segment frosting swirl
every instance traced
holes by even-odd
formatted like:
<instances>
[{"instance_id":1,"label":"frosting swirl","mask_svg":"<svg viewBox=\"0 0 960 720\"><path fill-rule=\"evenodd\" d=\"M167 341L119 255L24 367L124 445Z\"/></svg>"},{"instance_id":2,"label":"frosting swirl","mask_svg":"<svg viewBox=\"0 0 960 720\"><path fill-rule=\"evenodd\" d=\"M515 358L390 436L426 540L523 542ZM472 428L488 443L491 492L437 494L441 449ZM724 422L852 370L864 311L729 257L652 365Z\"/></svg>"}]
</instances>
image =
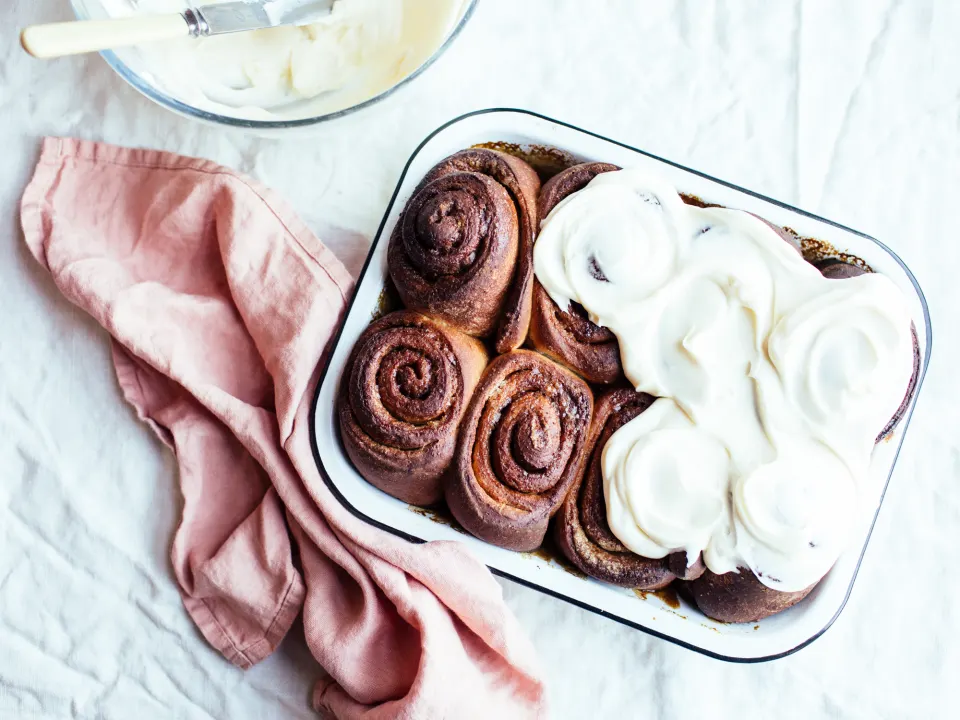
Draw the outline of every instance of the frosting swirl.
<instances>
[{"instance_id":1,"label":"frosting swirl","mask_svg":"<svg viewBox=\"0 0 960 720\"><path fill-rule=\"evenodd\" d=\"M708 433L698 429L671 399L659 399L647 410L612 435L603 452L602 462L608 522L625 546L644 557L661 558L677 550L684 550L690 563L706 545L726 510L726 495L729 472L729 458L723 445Z\"/></svg>"},{"instance_id":2,"label":"frosting swirl","mask_svg":"<svg viewBox=\"0 0 960 720\"><path fill-rule=\"evenodd\" d=\"M877 392L877 388L904 388L913 372L913 338L909 331L910 317L890 280L875 274L865 274L839 282L832 282L826 290L784 315L773 329L768 340L768 354L790 406L799 411L806 425L819 439L832 445L851 464L863 458L872 446L877 435L898 409L903 394L896 392ZM870 431L859 433L861 427Z\"/></svg>"},{"instance_id":3,"label":"frosting swirl","mask_svg":"<svg viewBox=\"0 0 960 720\"><path fill-rule=\"evenodd\" d=\"M891 280L871 273L839 280L825 278L766 222L744 211L685 205L674 188L638 169L604 173L557 205L545 219L533 254L537 279L560 308L579 302L594 323L609 329L618 339L624 372L636 390L660 397L650 409L619 429L608 441L602 458L609 528L624 545L643 557L660 558L681 550L694 559L701 551L707 566L716 575L748 566L764 586L787 592L806 590L834 564L862 510L874 439L900 406L915 363L910 315L904 298Z\"/></svg>"},{"instance_id":4,"label":"frosting swirl","mask_svg":"<svg viewBox=\"0 0 960 720\"><path fill-rule=\"evenodd\" d=\"M817 580L827 572L846 545L851 525L850 520L858 515L856 485L852 474L836 455L818 443L798 444L787 448L776 460L734 480L732 493L738 554L749 568L754 568L763 583L775 589L801 590L800 583L790 581L793 577L813 578L805 586Z\"/></svg>"},{"instance_id":5,"label":"frosting swirl","mask_svg":"<svg viewBox=\"0 0 960 720\"><path fill-rule=\"evenodd\" d=\"M674 273L690 234L685 223L684 204L674 189L664 182L652 182L637 171L623 170L600 174L583 189L560 202L543 222L540 236L534 249L536 275L558 307L567 308L571 302L579 302L595 324L613 326L612 320L627 306L641 301L662 286ZM599 238L615 238L617 242L602 242Z\"/></svg>"}]
</instances>

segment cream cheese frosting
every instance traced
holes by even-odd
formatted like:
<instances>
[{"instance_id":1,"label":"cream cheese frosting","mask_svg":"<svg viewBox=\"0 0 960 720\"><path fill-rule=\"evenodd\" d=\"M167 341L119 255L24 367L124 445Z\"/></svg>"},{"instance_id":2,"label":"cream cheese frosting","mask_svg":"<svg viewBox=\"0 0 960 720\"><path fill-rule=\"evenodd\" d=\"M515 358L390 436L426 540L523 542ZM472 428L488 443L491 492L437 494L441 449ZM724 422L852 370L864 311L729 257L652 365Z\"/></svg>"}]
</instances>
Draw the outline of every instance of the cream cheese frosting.
<instances>
[{"instance_id":1,"label":"cream cheese frosting","mask_svg":"<svg viewBox=\"0 0 960 720\"><path fill-rule=\"evenodd\" d=\"M143 45L137 52L152 82L178 99L198 108L235 117L263 120L294 119L332 112L363 102L391 88L426 62L445 40L466 9L467 0L336 0L329 16L313 24ZM193 3L183 0L103 0L104 7L112 17L151 13L178 12L191 6L215 4L229 0L205 0Z\"/></svg>"},{"instance_id":2,"label":"cream cheese frosting","mask_svg":"<svg viewBox=\"0 0 960 720\"><path fill-rule=\"evenodd\" d=\"M652 407L611 435L601 459L610 529L628 549L654 559L682 549L691 564L702 551L706 565L716 574L749 567L768 588L799 591L819 580L835 562L865 508L868 469L875 438L899 406L913 370L911 318L904 296L891 280L875 273L842 280L826 279L763 221L744 211L688 206L666 180L638 169L603 173L563 201L545 218L534 251L535 275L560 308L579 302L594 323L610 328L619 340L624 372L636 389L659 397Z\"/></svg>"}]
</instances>

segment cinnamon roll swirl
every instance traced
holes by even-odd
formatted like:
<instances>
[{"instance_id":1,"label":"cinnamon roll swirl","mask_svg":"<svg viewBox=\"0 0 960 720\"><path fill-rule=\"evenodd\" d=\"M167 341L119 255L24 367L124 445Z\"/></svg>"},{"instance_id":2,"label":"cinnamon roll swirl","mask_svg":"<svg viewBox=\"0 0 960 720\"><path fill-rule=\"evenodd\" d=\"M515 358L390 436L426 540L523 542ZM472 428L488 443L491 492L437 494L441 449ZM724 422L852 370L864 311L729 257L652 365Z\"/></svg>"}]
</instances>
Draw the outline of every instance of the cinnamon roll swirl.
<instances>
[{"instance_id":1,"label":"cinnamon roll swirl","mask_svg":"<svg viewBox=\"0 0 960 720\"><path fill-rule=\"evenodd\" d=\"M442 477L450 467L454 454L459 423L486 363L487 353L480 342L441 322L411 311L398 311L373 323L360 337L347 364L338 399L338 412L342 438L347 454L361 474L372 484L391 495L408 503L426 505L438 501L443 496Z\"/></svg>"},{"instance_id":2,"label":"cinnamon roll swirl","mask_svg":"<svg viewBox=\"0 0 960 720\"><path fill-rule=\"evenodd\" d=\"M913 343L913 368L911 377L902 402L893 416L877 437L877 443L890 435L895 427L905 415L915 391L919 377L921 360L919 342L915 326L911 327ZM867 272L863 267L834 258L828 258L817 262L816 266L824 277L831 279L845 279L859 276Z\"/></svg>"},{"instance_id":3,"label":"cinnamon roll swirl","mask_svg":"<svg viewBox=\"0 0 960 720\"><path fill-rule=\"evenodd\" d=\"M581 306L574 304L567 308L559 308L539 282L535 280L530 333L531 343L536 349L570 367L590 382L601 384L613 383L622 376L618 343L612 332L591 322ZM539 214L542 219L566 197L582 189L598 174L618 170L616 165L598 162L575 165L554 176L543 186L539 200Z\"/></svg>"},{"instance_id":4,"label":"cinnamon roll swirl","mask_svg":"<svg viewBox=\"0 0 960 720\"><path fill-rule=\"evenodd\" d=\"M436 315L472 336L487 337L496 333L495 343L498 354L517 348L524 342L529 327L532 284L532 244L538 222L536 200L540 185L536 172L524 160L490 149L470 149L456 153L435 166L423 180L406 206L389 242L388 261L391 276L406 307Z\"/></svg>"},{"instance_id":5,"label":"cinnamon roll swirl","mask_svg":"<svg viewBox=\"0 0 960 720\"><path fill-rule=\"evenodd\" d=\"M554 533L560 547L569 560L590 577L621 586L643 590L660 590L678 577L691 580L702 574L705 568L700 558L688 568L685 553L674 553L662 559L644 558L630 551L615 536L608 525L601 461L603 450L613 433L646 410L655 401L652 396L626 388L615 388L598 397L585 450L588 460L582 474L571 488L554 522Z\"/></svg>"},{"instance_id":6,"label":"cinnamon roll swirl","mask_svg":"<svg viewBox=\"0 0 960 720\"><path fill-rule=\"evenodd\" d=\"M560 505L579 472L592 411L592 396L586 383L574 374L539 354L524 350L518 350L495 359L486 370L462 420L454 470L446 482L446 500L455 517L469 532L486 541L512 550L525 551L538 547L545 536L549 521Z\"/></svg>"}]
</instances>

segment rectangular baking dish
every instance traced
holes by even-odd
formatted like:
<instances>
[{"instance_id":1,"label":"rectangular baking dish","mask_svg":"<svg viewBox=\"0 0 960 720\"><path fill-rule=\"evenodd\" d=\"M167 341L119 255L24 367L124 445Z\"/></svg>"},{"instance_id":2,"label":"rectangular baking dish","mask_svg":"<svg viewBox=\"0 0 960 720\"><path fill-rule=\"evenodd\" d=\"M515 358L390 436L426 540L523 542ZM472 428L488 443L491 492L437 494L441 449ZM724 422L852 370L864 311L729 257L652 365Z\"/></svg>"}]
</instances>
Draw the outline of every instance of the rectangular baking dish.
<instances>
[{"instance_id":1,"label":"rectangular baking dish","mask_svg":"<svg viewBox=\"0 0 960 720\"><path fill-rule=\"evenodd\" d=\"M928 366L931 343L931 324L924 296L912 273L890 249L871 237L816 216L578 128L524 110L489 109L466 114L443 125L424 140L409 159L374 240L343 325L317 389L312 410L313 448L318 468L336 497L353 513L372 524L414 541L451 540L461 541L495 573L643 631L716 658L735 662L756 662L781 658L807 645L821 635L839 615L851 591ZM354 469L341 446L334 408L338 385L353 344L378 311L388 275L386 261L388 240L402 209L419 181L435 163L460 149L491 142L562 149L579 161L605 161L625 167L648 167L662 174L683 193L692 194L707 202L750 211L778 225L787 226L803 237L825 241L841 252L853 254L896 282L907 296L919 338L922 364L917 389L906 415L890 439L877 445L871 464L876 512L867 513L856 537L862 539L843 554L829 574L803 602L787 611L753 624L737 625L714 622L681 600L659 594L640 594L587 578L563 563L542 553L515 553L486 543L463 533L437 516L394 499L367 483Z\"/></svg>"}]
</instances>

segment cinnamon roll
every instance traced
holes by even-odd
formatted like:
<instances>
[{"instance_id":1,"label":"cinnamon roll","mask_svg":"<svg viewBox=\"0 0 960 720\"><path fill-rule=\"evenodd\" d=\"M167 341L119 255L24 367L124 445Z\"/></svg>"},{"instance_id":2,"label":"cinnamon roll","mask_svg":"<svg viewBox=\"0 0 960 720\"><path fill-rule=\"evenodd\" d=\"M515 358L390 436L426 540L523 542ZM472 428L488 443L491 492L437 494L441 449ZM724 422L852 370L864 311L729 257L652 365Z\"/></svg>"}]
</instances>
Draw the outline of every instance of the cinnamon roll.
<instances>
[{"instance_id":1,"label":"cinnamon roll","mask_svg":"<svg viewBox=\"0 0 960 720\"><path fill-rule=\"evenodd\" d=\"M545 536L549 521L560 505L579 472L593 405L589 387L579 377L548 359L532 351L518 350L496 358L486 370L462 420L454 470L447 479L446 500L455 517L469 532L486 541L512 550L525 551L538 547Z\"/></svg>"},{"instance_id":2,"label":"cinnamon roll","mask_svg":"<svg viewBox=\"0 0 960 720\"><path fill-rule=\"evenodd\" d=\"M590 382L609 385L622 377L619 348L616 338L609 329L598 326L590 321L582 307L574 303L567 308L560 309L536 279L534 285L533 308L530 327L530 339L533 347L573 369ZM539 214L542 219L562 200L585 187L598 174L620 169L615 165L597 162L575 165L557 174L544 185L539 198Z\"/></svg>"},{"instance_id":3,"label":"cinnamon roll","mask_svg":"<svg viewBox=\"0 0 960 720\"><path fill-rule=\"evenodd\" d=\"M678 577L689 580L699 577L705 569L701 558L688 567L685 552L674 553L662 559L644 558L630 551L614 536L608 524L601 461L603 450L613 433L646 410L655 401L652 396L626 388L615 388L598 397L585 450L588 460L582 474L571 488L554 523L555 536L562 551L578 568L591 577L621 586L645 590L656 590L664 587Z\"/></svg>"},{"instance_id":4,"label":"cinnamon roll","mask_svg":"<svg viewBox=\"0 0 960 720\"><path fill-rule=\"evenodd\" d=\"M532 280L532 244L538 221L536 199L541 184L535 171L524 160L490 149L468 149L444 159L427 174L408 203L389 241L388 260L390 275L406 307L438 316L472 336L487 337L496 333L495 344L498 354L520 347L526 337L530 319Z\"/></svg>"},{"instance_id":5,"label":"cinnamon roll","mask_svg":"<svg viewBox=\"0 0 960 720\"><path fill-rule=\"evenodd\" d=\"M450 467L454 454L459 423L486 363L487 353L480 342L437 320L409 311L400 311L388 315L370 325L357 342L347 365L338 399L338 412L342 438L346 451L356 468L370 483L391 495L408 503L426 505L438 501L443 495L442 478Z\"/></svg>"},{"instance_id":6,"label":"cinnamon roll","mask_svg":"<svg viewBox=\"0 0 960 720\"><path fill-rule=\"evenodd\" d=\"M718 575L708 570L695 580L686 584L686 591L705 615L721 622L730 623L754 622L786 610L801 601L810 593L817 583L803 590L792 592L777 591L766 586L748 569L740 568L738 572L731 572Z\"/></svg>"},{"instance_id":7,"label":"cinnamon roll","mask_svg":"<svg viewBox=\"0 0 960 720\"><path fill-rule=\"evenodd\" d=\"M920 354L919 341L915 326L911 325L911 329L913 344L913 365L912 374L902 402L893 416L877 437L877 443L889 436L906 413L910 402L916 390L916 386L919 379L921 358ZM864 274L868 271L858 265L835 258L826 258L814 264L824 277L831 279L843 279L855 277Z\"/></svg>"},{"instance_id":8,"label":"cinnamon roll","mask_svg":"<svg viewBox=\"0 0 960 720\"><path fill-rule=\"evenodd\" d=\"M754 622L792 607L806 597L818 583L796 592L784 592L772 589L761 583L751 570L740 567L738 573L716 574L708 570L694 582L685 584L684 591L705 615L723 622ZM913 372L903 400L897 411L877 437L878 443L889 434L904 415L915 390L920 368L920 355L918 338L914 327L913 332L914 355L913 360ZM825 278L840 280L859 276L867 272L863 267L834 258L829 258L813 263Z\"/></svg>"}]
</instances>

